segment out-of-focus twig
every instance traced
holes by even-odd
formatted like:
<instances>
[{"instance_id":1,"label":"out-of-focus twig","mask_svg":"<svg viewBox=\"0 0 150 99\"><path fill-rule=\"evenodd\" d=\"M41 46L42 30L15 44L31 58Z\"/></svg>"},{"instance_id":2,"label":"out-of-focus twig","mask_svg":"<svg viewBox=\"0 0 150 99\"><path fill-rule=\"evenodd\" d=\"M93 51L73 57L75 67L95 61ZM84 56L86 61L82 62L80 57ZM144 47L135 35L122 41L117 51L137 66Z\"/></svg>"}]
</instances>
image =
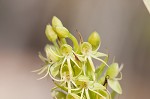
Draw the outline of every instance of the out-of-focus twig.
<instances>
[{"instance_id":1,"label":"out-of-focus twig","mask_svg":"<svg viewBox=\"0 0 150 99\"><path fill-rule=\"evenodd\" d=\"M144 3L150 14L150 0L143 0Z\"/></svg>"}]
</instances>

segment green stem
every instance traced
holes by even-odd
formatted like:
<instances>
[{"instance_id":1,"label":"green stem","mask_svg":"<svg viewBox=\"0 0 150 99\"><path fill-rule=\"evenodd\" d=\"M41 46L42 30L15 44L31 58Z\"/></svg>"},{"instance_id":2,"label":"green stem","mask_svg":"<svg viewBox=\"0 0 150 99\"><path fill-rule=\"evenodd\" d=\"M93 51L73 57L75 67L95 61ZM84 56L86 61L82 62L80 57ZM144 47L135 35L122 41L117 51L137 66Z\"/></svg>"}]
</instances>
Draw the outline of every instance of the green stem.
<instances>
[{"instance_id":1,"label":"green stem","mask_svg":"<svg viewBox=\"0 0 150 99\"><path fill-rule=\"evenodd\" d=\"M111 96L112 99L115 99L115 96L118 94L114 91L112 91Z\"/></svg>"},{"instance_id":2,"label":"green stem","mask_svg":"<svg viewBox=\"0 0 150 99\"><path fill-rule=\"evenodd\" d=\"M56 46L56 48L60 48L59 47L57 43L56 41L57 40L53 41L54 46Z\"/></svg>"},{"instance_id":3,"label":"green stem","mask_svg":"<svg viewBox=\"0 0 150 99\"><path fill-rule=\"evenodd\" d=\"M79 47L77 39L70 33L68 36L68 38L72 40L74 47L75 52L79 51L78 50L78 46Z\"/></svg>"},{"instance_id":4,"label":"green stem","mask_svg":"<svg viewBox=\"0 0 150 99\"><path fill-rule=\"evenodd\" d=\"M61 43L63 44L67 44L66 40L64 39L66 38L60 38Z\"/></svg>"}]
</instances>

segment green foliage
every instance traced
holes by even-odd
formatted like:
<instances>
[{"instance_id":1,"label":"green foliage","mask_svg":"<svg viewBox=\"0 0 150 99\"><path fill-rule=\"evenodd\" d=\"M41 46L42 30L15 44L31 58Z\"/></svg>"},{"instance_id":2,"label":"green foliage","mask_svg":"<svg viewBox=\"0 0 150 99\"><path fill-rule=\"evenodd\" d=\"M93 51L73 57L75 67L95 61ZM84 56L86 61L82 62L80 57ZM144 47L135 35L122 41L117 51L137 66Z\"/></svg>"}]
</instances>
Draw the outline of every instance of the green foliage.
<instances>
[{"instance_id":1,"label":"green foliage","mask_svg":"<svg viewBox=\"0 0 150 99\"><path fill-rule=\"evenodd\" d=\"M112 99L110 98L115 96L111 96L110 92L107 87L109 86L115 93L122 94L122 90L120 85L118 81L122 79L122 76L121 71L122 67L121 65L120 69L118 63L113 63L109 66L108 61L109 58L107 54L100 52L98 52L99 46L100 48L101 40L99 34L96 32L91 33L91 34L88 39L88 42L82 42L78 43L77 39L69 32L67 28L64 27L62 23L58 18L54 16L52 20L52 26L48 24L46 27L45 33L49 41L50 41L54 44L52 45L46 44L45 49L46 57L42 56L39 52L39 57L44 63L43 67L39 69L34 71L34 72L38 72L39 76L40 75L45 73L45 75L38 79L42 79L46 77L46 76L50 76L53 80L53 81L56 86L51 90L52 92L52 97L55 99ZM101 62L99 66L100 67L95 68L95 63L94 65L93 60L97 60ZM67 38L71 39L73 43L73 47L67 44L66 39ZM117 78L119 73L121 76L120 78Z\"/></svg>"}]
</instances>

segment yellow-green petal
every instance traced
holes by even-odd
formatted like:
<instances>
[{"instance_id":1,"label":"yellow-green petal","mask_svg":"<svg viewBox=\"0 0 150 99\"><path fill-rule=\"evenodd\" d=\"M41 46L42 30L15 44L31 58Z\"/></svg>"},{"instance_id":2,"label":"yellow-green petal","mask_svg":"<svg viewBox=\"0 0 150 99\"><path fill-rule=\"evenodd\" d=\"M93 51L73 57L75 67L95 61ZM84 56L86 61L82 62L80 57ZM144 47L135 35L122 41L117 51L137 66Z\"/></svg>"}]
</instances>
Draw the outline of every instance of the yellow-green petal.
<instances>
[{"instance_id":1,"label":"yellow-green petal","mask_svg":"<svg viewBox=\"0 0 150 99\"><path fill-rule=\"evenodd\" d=\"M82 54L86 54L85 55L92 51L92 47L90 43L88 42L83 42L81 45L81 50Z\"/></svg>"},{"instance_id":2,"label":"yellow-green petal","mask_svg":"<svg viewBox=\"0 0 150 99\"><path fill-rule=\"evenodd\" d=\"M112 63L108 69L107 68L106 76L107 74L110 78L114 78L118 75L119 71L119 68L118 63Z\"/></svg>"},{"instance_id":3,"label":"yellow-green petal","mask_svg":"<svg viewBox=\"0 0 150 99\"><path fill-rule=\"evenodd\" d=\"M51 46L47 44L45 47L46 57L47 55L48 60L53 60L51 61L55 62L59 60L59 57L55 55L52 51L52 47L54 49L56 48L53 46Z\"/></svg>"},{"instance_id":4,"label":"yellow-green petal","mask_svg":"<svg viewBox=\"0 0 150 99\"><path fill-rule=\"evenodd\" d=\"M89 78L87 76L81 75L77 78L78 81L89 82Z\"/></svg>"},{"instance_id":5,"label":"yellow-green petal","mask_svg":"<svg viewBox=\"0 0 150 99\"><path fill-rule=\"evenodd\" d=\"M62 54L62 55L66 56L72 53L72 47L71 46L67 44L63 44L60 49L60 50Z\"/></svg>"},{"instance_id":6,"label":"yellow-green petal","mask_svg":"<svg viewBox=\"0 0 150 99\"><path fill-rule=\"evenodd\" d=\"M114 80L108 79L108 85L115 91L119 94L122 94L122 89L118 81L116 80Z\"/></svg>"}]
</instances>

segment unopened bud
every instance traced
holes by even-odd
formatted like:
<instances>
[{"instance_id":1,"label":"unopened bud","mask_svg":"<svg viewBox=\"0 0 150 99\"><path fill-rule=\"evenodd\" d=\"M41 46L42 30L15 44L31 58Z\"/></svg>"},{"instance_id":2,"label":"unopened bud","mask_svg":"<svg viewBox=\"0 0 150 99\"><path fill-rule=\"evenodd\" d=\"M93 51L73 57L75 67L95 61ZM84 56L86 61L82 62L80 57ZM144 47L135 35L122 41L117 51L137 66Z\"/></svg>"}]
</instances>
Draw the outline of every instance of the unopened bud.
<instances>
[{"instance_id":1,"label":"unopened bud","mask_svg":"<svg viewBox=\"0 0 150 99\"><path fill-rule=\"evenodd\" d=\"M96 32L92 32L89 37L88 40L88 41L92 46L92 50L94 50L98 49L99 45L100 47L101 40L99 34Z\"/></svg>"},{"instance_id":2,"label":"unopened bud","mask_svg":"<svg viewBox=\"0 0 150 99\"><path fill-rule=\"evenodd\" d=\"M71 33L64 27L56 27L55 30L56 28L56 32L58 36L58 37L63 38L69 37L67 36Z\"/></svg>"},{"instance_id":3,"label":"unopened bud","mask_svg":"<svg viewBox=\"0 0 150 99\"><path fill-rule=\"evenodd\" d=\"M46 27L45 32L46 36L48 39L49 40L53 42L54 41L57 39L57 34L56 34L51 26L51 25L48 24Z\"/></svg>"},{"instance_id":4,"label":"unopened bud","mask_svg":"<svg viewBox=\"0 0 150 99\"><path fill-rule=\"evenodd\" d=\"M55 16L52 18L52 26L53 28L58 27L63 27L63 25L61 21Z\"/></svg>"}]
</instances>

